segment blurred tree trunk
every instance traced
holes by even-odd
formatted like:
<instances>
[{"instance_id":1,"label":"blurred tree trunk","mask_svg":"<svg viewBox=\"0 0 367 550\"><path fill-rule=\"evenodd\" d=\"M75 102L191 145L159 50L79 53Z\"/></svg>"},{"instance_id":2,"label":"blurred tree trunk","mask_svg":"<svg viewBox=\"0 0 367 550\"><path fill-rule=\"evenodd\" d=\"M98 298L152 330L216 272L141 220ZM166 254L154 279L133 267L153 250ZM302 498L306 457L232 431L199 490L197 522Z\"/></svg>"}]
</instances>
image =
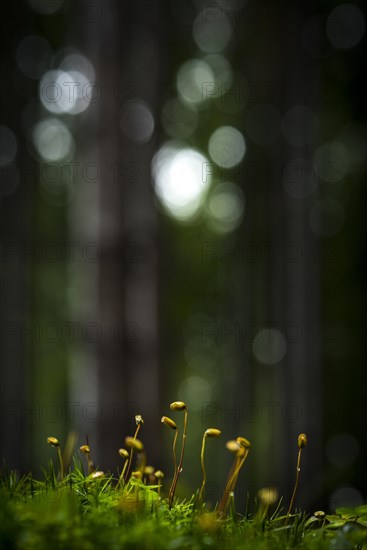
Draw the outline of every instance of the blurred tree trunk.
<instances>
[{"instance_id":1,"label":"blurred tree trunk","mask_svg":"<svg viewBox=\"0 0 367 550\"><path fill-rule=\"evenodd\" d=\"M258 456L271 456L271 460L257 460L251 465L249 479L256 479L257 485L275 485L286 499L290 495L297 451L297 437L300 432L308 432L311 450L306 449L304 460L305 478L316 481L321 469L321 427L320 408L321 390L320 345L314 329L319 327L318 267L314 255L316 241L309 226L309 199L291 199L283 188L283 178L288 163L300 158L305 158L312 162L312 145L301 148L291 147L282 137L270 145L257 147L250 143L245 162L245 174L251 174L251 165L256 167L256 177L244 182L247 189L246 233L253 244L259 246L260 256L248 269L245 286L247 309L243 324L271 330L267 336L271 339L277 330L283 335L287 347L284 359L273 365L260 364L254 357L252 349L247 354L253 366L247 376L248 381L251 375L252 395L260 412L256 423L246 425L253 433ZM291 107L301 104L315 108L314 102L318 76L316 68L302 49L301 37L305 16L302 6L282 6L278 3L258 12L253 2L247 6L247 22L240 21L240 25L248 25L250 50L244 58L242 70L249 84L250 100L245 111L258 104L272 104L283 116ZM311 481L308 485L311 489L300 496L305 506L318 497ZM263 217L258 216L259 211L264 213Z\"/></svg>"},{"instance_id":2,"label":"blurred tree trunk","mask_svg":"<svg viewBox=\"0 0 367 550\"><path fill-rule=\"evenodd\" d=\"M95 241L100 251L97 263L74 267L78 288L79 300L84 306L84 319L98 319L101 326L102 336L94 346L84 350L72 368L78 374L75 380L73 393L79 402L97 401L101 408L98 421L89 426L84 422L83 426L96 441L98 462L101 467L115 467L119 462L117 451L123 444L123 438L135 430L134 414L141 413L146 421L142 437L154 459L159 447L151 435L158 416L158 385L157 330L156 218L150 175L150 163L153 152L154 140L142 145L130 140L122 134L120 127L121 111L137 100L146 102L155 116L157 88L158 51L156 34L159 30L159 4L155 2L116 3L96 3L100 16L97 21L74 28L73 35L79 48L93 63L101 93L100 99L90 107L88 139L81 144L81 163L94 162L100 166L101 177L97 183L80 182L70 218L74 238L84 242ZM80 305L76 305L75 315L81 315Z\"/></svg>"}]
</instances>

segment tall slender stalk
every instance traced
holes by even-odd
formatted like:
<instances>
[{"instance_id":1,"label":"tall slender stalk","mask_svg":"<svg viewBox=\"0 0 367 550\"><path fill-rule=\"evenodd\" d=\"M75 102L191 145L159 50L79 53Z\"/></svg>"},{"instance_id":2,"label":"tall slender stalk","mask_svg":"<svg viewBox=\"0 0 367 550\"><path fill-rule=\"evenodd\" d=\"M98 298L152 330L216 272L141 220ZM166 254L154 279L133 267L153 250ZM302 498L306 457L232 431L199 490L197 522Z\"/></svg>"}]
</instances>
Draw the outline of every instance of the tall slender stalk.
<instances>
[{"instance_id":1,"label":"tall slender stalk","mask_svg":"<svg viewBox=\"0 0 367 550\"><path fill-rule=\"evenodd\" d=\"M136 440L141 426L145 423L141 415L136 415L135 418L136 425L137 425L133 439ZM126 472L124 481L126 483L129 477L132 462L133 454L134 447L131 447L131 453L130 451L129 461Z\"/></svg>"},{"instance_id":2,"label":"tall slender stalk","mask_svg":"<svg viewBox=\"0 0 367 550\"><path fill-rule=\"evenodd\" d=\"M123 458L125 459L123 468L119 477L119 479L116 486L116 490L124 481L124 475L128 464L129 454L127 450L122 448L120 449L119 450L119 455Z\"/></svg>"},{"instance_id":3,"label":"tall slender stalk","mask_svg":"<svg viewBox=\"0 0 367 550\"><path fill-rule=\"evenodd\" d=\"M307 444L307 438L306 434L303 433L298 436L298 453L296 469L296 475L295 484L290 503L287 514L286 524L288 523L291 512L293 507L296 494L299 482L300 468L301 454L302 450Z\"/></svg>"},{"instance_id":4,"label":"tall slender stalk","mask_svg":"<svg viewBox=\"0 0 367 550\"><path fill-rule=\"evenodd\" d=\"M183 458L184 458L185 444L187 436L187 423L188 413L185 402L177 401L170 404L171 410L184 411L184 421L181 452L179 463L176 469L169 493L169 508L171 508L173 503L175 493L179 476L182 470Z\"/></svg>"},{"instance_id":5,"label":"tall slender stalk","mask_svg":"<svg viewBox=\"0 0 367 550\"><path fill-rule=\"evenodd\" d=\"M173 453L174 471L174 475L175 475L177 467L176 452L176 446L178 434L178 429L176 423L170 418L166 416L162 416L161 418L161 422L165 424L166 426L175 431L175 435L174 435L172 451Z\"/></svg>"},{"instance_id":6,"label":"tall slender stalk","mask_svg":"<svg viewBox=\"0 0 367 550\"><path fill-rule=\"evenodd\" d=\"M235 460L230 471L225 489L221 500L218 506L218 511L220 515L224 514L228 505L228 502L230 495L234 490L240 470L242 467L248 455L251 444L246 438L238 437L236 441L230 440L226 445L228 450L235 453Z\"/></svg>"},{"instance_id":7,"label":"tall slender stalk","mask_svg":"<svg viewBox=\"0 0 367 550\"><path fill-rule=\"evenodd\" d=\"M51 436L47 438L47 443L56 448L60 465L60 480L63 480L64 476L64 466L63 461L60 444L57 438Z\"/></svg>"},{"instance_id":8,"label":"tall slender stalk","mask_svg":"<svg viewBox=\"0 0 367 550\"><path fill-rule=\"evenodd\" d=\"M205 453L205 446L207 437L218 437L221 435L221 431L215 428L209 428L204 432L202 440L201 455L201 464L203 475L203 479L201 487L199 493L199 500L202 501L205 487L206 483L206 476L205 461L204 457Z\"/></svg>"}]
</instances>

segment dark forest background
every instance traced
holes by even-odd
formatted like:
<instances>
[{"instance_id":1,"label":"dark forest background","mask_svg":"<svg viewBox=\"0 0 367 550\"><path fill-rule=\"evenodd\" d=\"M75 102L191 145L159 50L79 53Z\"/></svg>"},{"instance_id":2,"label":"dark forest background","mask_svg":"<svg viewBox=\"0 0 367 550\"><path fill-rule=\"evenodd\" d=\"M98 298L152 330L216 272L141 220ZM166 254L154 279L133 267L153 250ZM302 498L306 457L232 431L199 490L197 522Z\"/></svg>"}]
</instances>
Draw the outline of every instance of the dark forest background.
<instances>
[{"instance_id":1,"label":"dark forest background","mask_svg":"<svg viewBox=\"0 0 367 550\"><path fill-rule=\"evenodd\" d=\"M304 453L299 503L307 506L355 505L366 499L365 252L366 165L365 20L362 3L221 0L206 1L30 0L2 5L0 156L1 292L1 454L9 468L38 473L50 456L45 437L54 435L64 443L71 430L77 432L79 445L88 437L95 462L104 470L117 469L123 438L134 431L134 414L141 413L145 421L141 436L148 448L148 461L170 473L170 434L159 422L172 400L185 400L189 409L189 439L180 492L188 495L200 481L199 445L204 429L215 426L223 431L222 441L212 449L208 477L208 498L218 499L230 458L223 442L241 434L252 441L251 459L241 481L238 500L270 484L288 498L293 484L297 434L307 432L309 443Z\"/></svg>"}]
</instances>

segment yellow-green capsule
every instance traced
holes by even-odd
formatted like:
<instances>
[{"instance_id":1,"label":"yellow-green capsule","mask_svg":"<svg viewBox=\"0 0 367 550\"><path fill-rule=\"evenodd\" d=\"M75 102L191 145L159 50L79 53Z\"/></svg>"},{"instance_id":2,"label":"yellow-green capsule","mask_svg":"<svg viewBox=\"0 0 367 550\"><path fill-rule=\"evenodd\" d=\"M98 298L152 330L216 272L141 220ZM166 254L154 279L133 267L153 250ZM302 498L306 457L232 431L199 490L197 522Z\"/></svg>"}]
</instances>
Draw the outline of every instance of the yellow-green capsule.
<instances>
[{"instance_id":1,"label":"yellow-green capsule","mask_svg":"<svg viewBox=\"0 0 367 550\"><path fill-rule=\"evenodd\" d=\"M209 428L205 431L204 435L207 437L219 437L221 434L222 433L221 430L214 428Z\"/></svg>"},{"instance_id":2,"label":"yellow-green capsule","mask_svg":"<svg viewBox=\"0 0 367 550\"><path fill-rule=\"evenodd\" d=\"M85 454L89 454L90 452L90 447L87 445L83 445L80 447L80 451Z\"/></svg>"},{"instance_id":3,"label":"yellow-green capsule","mask_svg":"<svg viewBox=\"0 0 367 550\"><path fill-rule=\"evenodd\" d=\"M175 422L170 418L166 416L162 416L160 421L170 428L174 430L177 430L177 426Z\"/></svg>"},{"instance_id":4,"label":"yellow-green capsule","mask_svg":"<svg viewBox=\"0 0 367 550\"><path fill-rule=\"evenodd\" d=\"M144 450L144 446L142 442L141 441L130 436L128 436L125 438L125 442L126 446L135 450L138 452L142 452Z\"/></svg>"},{"instance_id":5,"label":"yellow-green capsule","mask_svg":"<svg viewBox=\"0 0 367 550\"><path fill-rule=\"evenodd\" d=\"M243 447L247 449L249 449L251 447L251 443L245 438L240 436L236 438L236 441Z\"/></svg>"},{"instance_id":6,"label":"yellow-green capsule","mask_svg":"<svg viewBox=\"0 0 367 550\"><path fill-rule=\"evenodd\" d=\"M90 476L91 479L99 479L105 476L104 472L102 471L97 471L93 472Z\"/></svg>"},{"instance_id":7,"label":"yellow-green capsule","mask_svg":"<svg viewBox=\"0 0 367 550\"><path fill-rule=\"evenodd\" d=\"M300 449L304 448L307 444L307 438L306 434L302 433L298 436L298 445L299 449Z\"/></svg>"},{"instance_id":8,"label":"yellow-green capsule","mask_svg":"<svg viewBox=\"0 0 367 550\"><path fill-rule=\"evenodd\" d=\"M118 452L119 452L120 457L123 458L127 459L129 458L129 454L127 450L122 448L120 448Z\"/></svg>"},{"instance_id":9,"label":"yellow-green capsule","mask_svg":"<svg viewBox=\"0 0 367 550\"><path fill-rule=\"evenodd\" d=\"M164 473L160 470L158 470L154 472L154 474L157 479L161 479L164 478Z\"/></svg>"},{"instance_id":10,"label":"yellow-green capsule","mask_svg":"<svg viewBox=\"0 0 367 550\"><path fill-rule=\"evenodd\" d=\"M320 520L324 519L326 515L325 512L320 510L321 511L315 511L313 515L314 515L314 517Z\"/></svg>"},{"instance_id":11,"label":"yellow-green capsule","mask_svg":"<svg viewBox=\"0 0 367 550\"><path fill-rule=\"evenodd\" d=\"M170 404L170 409L172 410L181 411L186 409L187 408L185 403L181 401L176 401Z\"/></svg>"},{"instance_id":12,"label":"yellow-green capsule","mask_svg":"<svg viewBox=\"0 0 367 550\"><path fill-rule=\"evenodd\" d=\"M144 475L147 475L148 476L153 474L155 470L154 466L148 465L144 468Z\"/></svg>"},{"instance_id":13,"label":"yellow-green capsule","mask_svg":"<svg viewBox=\"0 0 367 550\"><path fill-rule=\"evenodd\" d=\"M46 442L54 447L59 447L60 445L60 444L57 438L53 437L48 437Z\"/></svg>"},{"instance_id":14,"label":"yellow-green capsule","mask_svg":"<svg viewBox=\"0 0 367 550\"><path fill-rule=\"evenodd\" d=\"M231 440L226 442L226 448L230 451L234 453L238 453L238 452L241 448L240 444L236 441L235 440Z\"/></svg>"},{"instance_id":15,"label":"yellow-green capsule","mask_svg":"<svg viewBox=\"0 0 367 550\"><path fill-rule=\"evenodd\" d=\"M258 496L262 504L266 506L270 506L276 503L278 499L278 492L276 488L274 487L263 487L265 488L261 488L258 492Z\"/></svg>"},{"instance_id":16,"label":"yellow-green capsule","mask_svg":"<svg viewBox=\"0 0 367 550\"><path fill-rule=\"evenodd\" d=\"M135 416L135 421L137 425L143 425L144 423L144 421L141 415L140 414Z\"/></svg>"}]
</instances>

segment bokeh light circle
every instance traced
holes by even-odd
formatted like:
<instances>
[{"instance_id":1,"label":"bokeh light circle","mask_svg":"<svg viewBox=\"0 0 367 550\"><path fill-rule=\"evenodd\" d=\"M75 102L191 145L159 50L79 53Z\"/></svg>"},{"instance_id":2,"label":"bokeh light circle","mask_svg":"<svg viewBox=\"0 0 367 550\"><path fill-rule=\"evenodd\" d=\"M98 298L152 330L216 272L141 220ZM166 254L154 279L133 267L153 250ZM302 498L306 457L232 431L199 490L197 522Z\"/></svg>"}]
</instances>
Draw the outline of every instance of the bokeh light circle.
<instances>
[{"instance_id":1,"label":"bokeh light circle","mask_svg":"<svg viewBox=\"0 0 367 550\"><path fill-rule=\"evenodd\" d=\"M48 118L37 123L33 130L33 142L36 150L42 159L50 162L55 161L55 162L71 158L74 151L74 140L67 126L61 121L55 118Z\"/></svg>"},{"instance_id":2,"label":"bokeh light circle","mask_svg":"<svg viewBox=\"0 0 367 550\"><path fill-rule=\"evenodd\" d=\"M134 142L141 144L147 143L150 139L154 130L154 119L151 111L145 103L138 101L129 102L124 105L120 116L120 127L124 135Z\"/></svg>"},{"instance_id":3,"label":"bokeh light circle","mask_svg":"<svg viewBox=\"0 0 367 550\"><path fill-rule=\"evenodd\" d=\"M152 163L152 172L154 180L156 193L161 203L167 212L178 220L184 221L192 219L198 213L200 209L207 191L210 185L210 176L206 174L206 166L209 165L208 159L202 154L196 150L173 143L169 143L162 146L158 152L154 157Z\"/></svg>"},{"instance_id":4,"label":"bokeh light circle","mask_svg":"<svg viewBox=\"0 0 367 550\"><path fill-rule=\"evenodd\" d=\"M176 83L178 92L183 100L189 103L200 104L206 99L206 86L212 87L215 83L215 79L214 74L209 64L201 60L193 59L185 62L178 70Z\"/></svg>"},{"instance_id":5,"label":"bokeh light circle","mask_svg":"<svg viewBox=\"0 0 367 550\"><path fill-rule=\"evenodd\" d=\"M62 8L64 0L28 0L28 3L33 10L37 13L41 15L51 15L58 12Z\"/></svg>"},{"instance_id":6,"label":"bokeh light circle","mask_svg":"<svg viewBox=\"0 0 367 550\"><path fill-rule=\"evenodd\" d=\"M210 383L202 377L193 375L188 377L180 384L178 393L187 405L189 409L195 412L198 412L202 410L202 404L211 400L212 394L212 389Z\"/></svg>"},{"instance_id":7,"label":"bokeh light circle","mask_svg":"<svg viewBox=\"0 0 367 550\"><path fill-rule=\"evenodd\" d=\"M204 10L199 13L193 24L193 37L198 47L205 53L216 53L220 52L226 48L230 41L232 36L232 30L231 25L228 19L220 9L214 10Z\"/></svg>"},{"instance_id":8,"label":"bokeh light circle","mask_svg":"<svg viewBox=\"0 0 367 550\"><path fill-rule=\"evenodd\" d=\"M287 350L287 344L283 335L279 330L272 328L264 328L259 331L254 340L252 348L254 355L259 362L268 365L274 365L279 362L285 357Z\"/></svg>"},{"instance_id":9,"label":"bokeh light circle","mask_svg":"<svg viewBox=\"0 0 367 550\"><path fill-rule=\"evenodd\" d=\"M0 124L0 164L5 164L13 162L17 153L18 146L16 137L13 131L4 125Z\"/></svg>"},{"instance_id":10,"label":"bokeh light circle","mask_svg":"<svg viewBox=\"0 0 367 550\"><path fill-rule=\"evenodd\" d=\"M71 70L67 72L59 70L51 70L46 73L40 81L39 90L40 99L44 107L50 112L54 114L70 114L75 115L80 113L87 109L93 97L90 89L91 84L88 78L83 74L78 71Z\"/></svg>"},{"instance_id":11,"label":"bokeh light circle","mask_svg":"<svg viewBox=\"0 0 367 550\"><path fill-rule=\"evenodd\" d=\"M343 507L351 507L353 508L363 503L363 499L362 495L359 490L354 487L350 485L346 485L336 488L331 495L329 501L329 506L332 511L335 511L336 508Z\"/></svg>"},{"instance_id":12,"label":"bokeh light circle","mask_svg":"<svg viewBox=\"0 0 367 550\"><path fill-rule=\"evenodd\" d=\"M209 140L208 148L210 156L217 165L226 168L231 168L237 165L242 161L246 151L246 146L244 138L241 132L232 126L222 126L213 132Z\"/></svg>"},{"instance_id":13,"label":"bokeh light circle","mask_svg":"<svg viewBox=\"0 0 367 550\"><path fill-rule=\"evenodd\" d=\"M215 187L207 201L206 209L209 226L215 231L219 233L228 233L236 229L242 223L245 206L245 199L242 191L238 186L231 183L221 183Z\"/></svg>"},{"instance_id":14,"label":"bokeh light circle","mask_svg":"<svg viewBox=\"0 0 367 550\"><path fill-rule=\"evenodd\" d=\"M326 28L327 35L333 46L337 49L349 49L355 47L361 40L365 31L365 21L363 13L356 5L348 3L336 5L328 17Z\"/></svg>"},{"instance_id":15,"label":"bokeh light circle","mask_svg":"<svg viewBox=\"0 0 367 550\"><path fill-rule=\"evenodd\" d=\"M340 142L335 141L322 144L315 152L313 158L315 167L319 178L328 183L334 183L341 180L347 174L349 166L349 156L346 147Z\"/></svg>"},{"instance_id":16,"label":"bokeh light circle","mask_svg":"<svg viewBox=\"0 0 367 550\"><path fill-rule=\"evenodd\" d=\"M172 98L167 101L162 110L162 123L166 133L175 138L188 138L194 133L197 127L198 119L197 111L188 104L183 102L177 98Z\"/></svg>"}]
</instances>

